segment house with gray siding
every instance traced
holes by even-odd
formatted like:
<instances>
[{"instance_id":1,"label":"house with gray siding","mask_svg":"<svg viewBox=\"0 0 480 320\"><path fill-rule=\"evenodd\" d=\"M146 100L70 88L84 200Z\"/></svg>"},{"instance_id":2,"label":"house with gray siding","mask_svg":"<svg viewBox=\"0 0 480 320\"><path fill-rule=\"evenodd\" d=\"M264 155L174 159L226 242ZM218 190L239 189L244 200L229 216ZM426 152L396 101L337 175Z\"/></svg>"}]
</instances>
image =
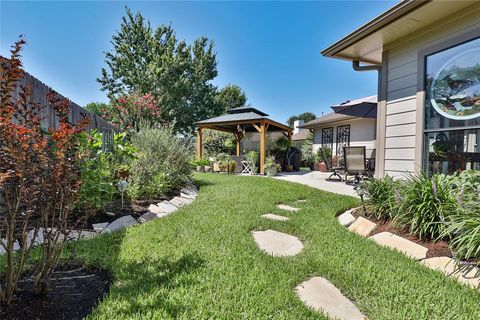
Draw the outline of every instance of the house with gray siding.
<instances>
[{"instance_id":1,"label":"house with gray siding","mask_svg":"<svg viewBox=\"0 0 480 320\"><path fill-rule=\"evenodd\" d=\"M378 71L378 103L376 127L376 176L381 177L385 175L400 176L410 173L424 171L430 174L440 172L448 174L468 169L480 170L480 1L417 1L407 0L401 2L330 46L321 53L325 56L350 61L356 71Z\"/></svg>"}]
</instances>

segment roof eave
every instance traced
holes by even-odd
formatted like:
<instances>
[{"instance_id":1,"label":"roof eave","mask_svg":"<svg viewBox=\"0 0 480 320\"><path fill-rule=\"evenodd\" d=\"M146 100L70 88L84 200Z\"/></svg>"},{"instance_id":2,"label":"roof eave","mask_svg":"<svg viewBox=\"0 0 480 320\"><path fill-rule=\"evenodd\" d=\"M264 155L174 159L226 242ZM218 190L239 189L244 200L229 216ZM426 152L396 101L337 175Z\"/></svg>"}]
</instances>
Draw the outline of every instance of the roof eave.
<instances>
[{"instance_id":1,"label":"roof eave","mask_svg":"<svg viewBox=\"0 0 480 320\"><path fill-rule=\"evenodd\" d=\"M408 13L425 4L433 0L404 0L402 1L354 31L325 49L320 53L324 56L348 60L354 60L350 57L343 56L339 53L345 49L384 27ZM371 61L361 61L363 62L372 63Z\"/></svg>"}]
</instances>

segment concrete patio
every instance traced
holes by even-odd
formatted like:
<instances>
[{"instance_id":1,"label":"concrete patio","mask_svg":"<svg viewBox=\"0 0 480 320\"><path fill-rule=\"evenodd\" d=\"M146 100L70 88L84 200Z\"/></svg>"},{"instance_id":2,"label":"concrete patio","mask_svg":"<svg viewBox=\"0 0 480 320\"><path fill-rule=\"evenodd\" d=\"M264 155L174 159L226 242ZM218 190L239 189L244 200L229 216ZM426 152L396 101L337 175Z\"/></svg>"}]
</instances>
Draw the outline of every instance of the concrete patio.
<instances>
[{"instance_id":1,"label":"concrete patio","mask_svg":"<svg viewBox=\"0 0 480 320\"><path fill-rule=\"evenodd\" d=\"M334 193L358 197L352 185L346 185L345 182L333 181L329 181L325 180L332 174L328 172L312 171L304 171L302 170L297 172L281 172L277 174L276 179L284 180L298 183L326 191L332 192Z\"/></svg>"}]
</instances>

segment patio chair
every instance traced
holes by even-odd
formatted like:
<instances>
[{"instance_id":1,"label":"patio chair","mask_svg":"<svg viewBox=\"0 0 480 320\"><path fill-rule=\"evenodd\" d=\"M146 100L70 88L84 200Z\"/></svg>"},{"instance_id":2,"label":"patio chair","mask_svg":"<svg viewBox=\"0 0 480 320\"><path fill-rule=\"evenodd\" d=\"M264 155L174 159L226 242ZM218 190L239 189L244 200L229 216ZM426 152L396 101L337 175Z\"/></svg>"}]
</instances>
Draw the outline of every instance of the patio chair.
<instances>
[{"instance_id":1,"label":"patio chair","mask_svg":"<svg viewBox=\"0 0 480 320\"><path fill-rule=\"evenodd\" d=\"M354 147L343 147L344 154L345 168L345 183L351 183L347 176L353 176L354 183L357 184L364 180L364 176L369 176L366 160L366 146L356 146Z\"/></svg>"},{"instance_id":2,"label":"patio chair","mask_svg":"<svg viewBox=\"0 0 480 320\"><path fill-rule=\"evenodd\" d=\"M333 173L325 180L332 181L337 181L337 180L341 182L343 181L343 179L339 173L338 171L340 171L344 169L343 167L339 166L332 167L332 165L331 161L327 156L324 149L322 147L321 149L322 155L326 165L327 166L327 170ZM337 177L339 179L332 179L333 177Z\"/></svg>"}]
</instances>

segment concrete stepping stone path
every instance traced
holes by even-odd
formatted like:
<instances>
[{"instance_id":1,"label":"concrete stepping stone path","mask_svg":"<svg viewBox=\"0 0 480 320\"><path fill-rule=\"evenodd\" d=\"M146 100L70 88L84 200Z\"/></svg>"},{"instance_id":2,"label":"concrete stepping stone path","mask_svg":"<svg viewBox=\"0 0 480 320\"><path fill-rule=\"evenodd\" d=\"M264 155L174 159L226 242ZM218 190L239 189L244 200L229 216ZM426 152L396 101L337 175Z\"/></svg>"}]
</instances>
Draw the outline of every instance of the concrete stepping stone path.
<instances>
[{"instance_id":1,"label":"concrete stepping stone path","mask_svg":"<svg viewBox=\"0 0 480 320\"><path fill-rule=\"evenodd\" d=\"M276 231L272 230L267 230L265 231L252 231L252 234L258 247L262 250L274 256L292 256L296 255L301 252L304 246L300 240L296 237L291 235Z\"/></svg>"},{"instance_id":2,"label":"concrete stepping stone path","mask_svg":"<svg viewBox=\"0 0 480 320\"><path fill-rule=\"evenodd\" d=\"M434 270L439 271L455 279L459 282L468 285L472 286L473 288L480 289L480 268L473 266L460 266L457 261L452 258L448 257L435 257L422 260L421 263L430 268Z\"/></svg>"},{"instance_id":3,"label":"concrete stepping stone path","mask_svg":"<svg viewBox=\"0 0 480 320\"><path fill-rule=\"evenodd\" d=\"M362 217L358 217L355 222L354 222L347 228L351 231L363 236L367 237L371 235L376 228L377 226L376 224Z\"/></svg>"},{"instance_id":4,"label":"concrete stepping stone path","mask_svg":"<svg viewBox=\"0 0 480 320\"><path fill-rule=\"evenodd\" d=\"M278 206L277 204L277 208L280 208L278 209L294 212L296 212L300 211L300 208L291 207L291 206L283 204L279 204Z\"/></svg>"},{"instance_id":5,"label":"concrete stepping stone path","mask_svg":"<svg viewBox=\"0 0 480 320\"><path fill-rule=\"evenodd\" d=\"M351 210L349 210L345 212L337 217L338 220L341 225L347 227L351 225L351 224L355 222L356 218L351 214Z\"/></svg>"},{"instance_id":6,"label":"concrete stepping stone path","mask_svg":"<svg viewBox=\"0 0 480 320\"><path fill-rule=\"evenodd\" d=\"M382 232L370 237L373 240L380 245L393 249L395 249L405 254L410 257L418 260L425 259L427 254L428 248L422 246L411 241L389 232Z\"/></svg>"},{"instance_id":7,"label":"concrete stepping stone path","mask_svg":"<svg viewBox=\"0 0 480 320\"><path fill-rule=\"evenodd\" d=\"M262 217L271 220L282 221L286 221L290 220L289 218L284 216L269 213L261 216Z\"/></svg>"},{"instance_id":8,"label":"concrete stepping stone path","mask_svg":"<svg viewBox=\"0 0 480 320\"><path fill-rule=\"evenodd\" d=\"M344 296L342 294L339 289L326 279L321 277L314 277L297 286L295 289L296 293L302 302L309 307L317 311L323 313L332 319L347 320L364 320L366 318L353 303Z\"/></svg>"}]
</instances>

